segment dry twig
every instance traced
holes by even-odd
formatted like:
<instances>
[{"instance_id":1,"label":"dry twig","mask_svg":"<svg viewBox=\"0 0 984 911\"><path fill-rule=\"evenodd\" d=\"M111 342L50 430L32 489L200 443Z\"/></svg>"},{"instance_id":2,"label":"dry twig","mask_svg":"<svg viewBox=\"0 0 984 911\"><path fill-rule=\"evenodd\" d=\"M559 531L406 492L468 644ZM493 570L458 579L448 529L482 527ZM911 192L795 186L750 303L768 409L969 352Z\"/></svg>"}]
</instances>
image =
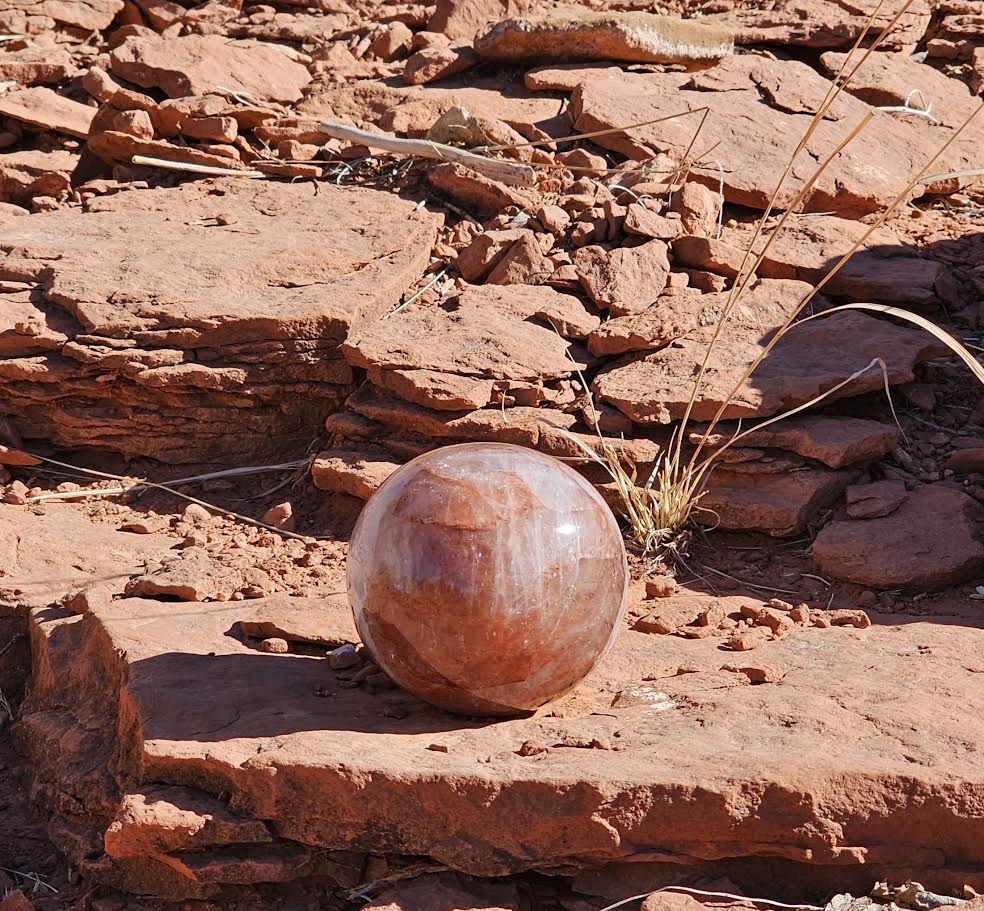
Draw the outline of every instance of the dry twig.
<instances>
[{"instance_id":1,"label":"dry twig","mask_svg":"<svg viewBox=\"0 0 984 911\"><path fill-rule=\"evenodd\" d=\"M424 139L406 139L370 132L346 125L323 121L320 125L326 136L397 154L433 160L442 160L461 164L492 179L510 185L531 187L537 183L534 169L523 163L506 161L476 154L462 149Z\"/></svg>"},{"instance_id":2,"label":"dry twig","mask_svg":"<svg viewBox=\"0 0 984 911\"><path fill-rule=\"evenodd\" d=\"M228 168L176 161L140 155L135 155L130 159L133 164L172 170L189 172L209 176L227 176L251 178L262 178L267 176L264 172L255 170Z\"/></svg>"}]
</instances>

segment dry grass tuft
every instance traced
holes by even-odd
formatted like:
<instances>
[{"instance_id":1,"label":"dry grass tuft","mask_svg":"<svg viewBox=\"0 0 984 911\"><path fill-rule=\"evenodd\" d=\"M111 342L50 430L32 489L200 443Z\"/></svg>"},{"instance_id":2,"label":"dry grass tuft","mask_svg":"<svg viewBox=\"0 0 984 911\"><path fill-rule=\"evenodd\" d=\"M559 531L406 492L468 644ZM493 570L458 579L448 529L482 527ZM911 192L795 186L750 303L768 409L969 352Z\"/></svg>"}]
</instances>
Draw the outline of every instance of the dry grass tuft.
<instances>
[{"instance_id":1,"label":"dry grass tuft","mask_svg":"<svg viewBox=\"0 0 984 911\"><path fill-rule=\"evenodd\" d=\"M602 467L611 479L620 500L622 517L627 524L626 537L629 548L643 558L671 566L685 551L690 534L689 527L702 495L699 474L679 464L676 447L670 447L661 453L647 480L640 486L635 466L625 461L618 446L598 433L600 444L596 450L565 430L558 430L573 442L594 463ZM593 409L590 392L585 389Z\"/></svg>"},{"instance_id":2,"label":"dry grass tuft","mask_svg":"<svg viewBox=\"0 0 984 911\"><path fill-rule=\"evenodd\" d=\"M638 485L634 467L623 464L618 448L602 438L601 456L577 441L594 462L601 465L614 483L628 527L626 534L631 549L655 563L671 569L685 551L690 526L697 515L708 479L723 452L753 431L803 411L832 396L871 369L881 369L890 406L888 378L884 362L877 358L831 389L800 406L735 434L726 444L705 455L710 436L746 382L779 340L796 325L796 318L857 251L911 193L916 186L928 182L927 172L984 108L984 102L972 112L828 273L808 292L732 388L688 458L684 450L686 430L712 355L730 314L754 278L766 252L829 165L871 121L875 113L868 113L821 163L784 212L756 255L755 250L796 160L835 100L913 2L907 0L849 71L847 65L866 38L884 1L880 1L873 11L799 143L794 150L755 229L699 369L685 413L668 447L645 483ZM866 310L900 318L929 332L954 352L984 385L984 369L958 340L925 318L901 309L884 305L858 303L830 309L807 319L815 319L840 310ZM583 384L593 411L591 395Z\"/></svg>"},{"instance_id":3,"label":"dry grass tuft","mask_svg":"<svg viewBox=\"0 0 984 911\"><path fill-rule=\"evenodd\" d=\"M23 891L26 886L30 885L30 894L36 894L44 890L54 894L58 894L59 890L47 882L47 875L32 871L23 871L0 866L0 870L10 875L14 879L16 886Z\"/></svg>"}]
</instances>

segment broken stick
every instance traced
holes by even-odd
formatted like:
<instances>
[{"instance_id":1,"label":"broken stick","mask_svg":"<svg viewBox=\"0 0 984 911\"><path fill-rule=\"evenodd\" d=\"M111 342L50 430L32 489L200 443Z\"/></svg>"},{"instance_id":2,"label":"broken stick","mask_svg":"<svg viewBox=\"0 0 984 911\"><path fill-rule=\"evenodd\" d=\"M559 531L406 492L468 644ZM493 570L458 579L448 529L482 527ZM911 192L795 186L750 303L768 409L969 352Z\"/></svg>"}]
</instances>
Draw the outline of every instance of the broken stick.
<instances>
[{"instance_id":1,"label":"broken stick","mask_svg":"<svg viewBox=\"0 0 984 911\"><path fill-rule=\"evenodd\" d=\"M238 168L228 168L185 162L180 162L159 158L140 155L133 155L130 163L151 167L190 172L210 176L226 176L252 178L261 178L267 176L264 172L256 170L249 170Z\"/></svg>"},{"instance_id":2,"label":"broken stick","mask_svg":"<svg viewBox=\"0 0 984 911\"><path fill-rule=\"evenodd\" d=\"M491 179L513 186L534 186L536 181L535 169L522 163L506 161L476 154L456 147L421 139L405 139L370 132L349 126L330 122L321 122L320 127L329 137L365 145L372 148L409 156L459 163Z\"/></svg>"}]
</instances>

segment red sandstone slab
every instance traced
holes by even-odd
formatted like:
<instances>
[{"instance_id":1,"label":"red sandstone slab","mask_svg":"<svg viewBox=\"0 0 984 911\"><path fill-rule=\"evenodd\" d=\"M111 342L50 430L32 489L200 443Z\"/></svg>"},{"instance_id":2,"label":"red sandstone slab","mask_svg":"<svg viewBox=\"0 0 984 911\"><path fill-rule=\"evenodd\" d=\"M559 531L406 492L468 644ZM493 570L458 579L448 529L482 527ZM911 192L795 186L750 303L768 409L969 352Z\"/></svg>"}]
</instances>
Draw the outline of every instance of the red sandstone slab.
<instances>
[{"instance_id":1,"label":"red sandstone slab","mask_svg":"<svg viewBox=\"0 0 984 911\"><path fill-rule=\"evenodd\" d=\"M831 0L785 0L769 6L738 7L726 12L705 17L709 22L726 24L736 29L736 42L740 45L788 45L822 49L848 47L858 38L871 15L871 36L876 35L891 22L894 26L883 41L883 47L897 50L910 49L923 37L930 22L932 7L926 0L916 0L902 12L896 7L889 8L872 0L857 0L849 4Z\"/></svg>"},{"instance_id":2,"label":"red sandstone slab","mask_svg":"<svg viewBox=\"0 0 984 911\"><path fill-rule=\"evenodd\" d=\"M255 98L289 103L301 100L303 88L310 82L311 76L304 65L292 59L276 44L248 41L231 41L220 35L186 35L178 38L130 37L110 53L110 67L115 74L145 88L159 88L172 98L207 94L214 91L231 90L245 93Z\"/></svg>"},{"instance_id":3,"label":"red sandstone slab","mask_svg":"<svg viewBox=\"0 0 984 911\"><path fill-rule=\"evenodd\" d=\"M713 68L697 73L623 73L617 76L591 76L579 85L570 100L577 131L616 130L624 124L665 117L670 113L711 110L701 131L701 141L715 148L716 162L692 174L715 191L722 176L726 201L758 209L764 208L800 137L805 134L813 113L826 95L830 83L805 64L793 61L770 61L757 56L741 55L727 58ZM905 187L908 180L938 149L922 130L901 121L878 118L825 169L808 194L804 204L807 211L831 211L845 218L855 218L882 209ZM817 166L871 108L857 98L842 94L813 133L804 153L798 157L776 201L779 208L787 207L807 181L814 177ZM655 151L678 155L692 139L697 117L683 116L647 126L597 137L597 143L636 160L647 160Z\"/></svg>"},{"instance_id":4,"label":"red sandstone slab","mask_svg":"<svg viewBox=\"0 0 984 911\"><path fill-rule=\"evenodd\" d=\"M76 208L12 219L0 231L0 276L32 286L0 307L0 388L7 412L16 417L26 438L148 456L171 463L229 458L229 464L243 464L263 451L279 459L311 439L329 413L352 391L353 374L336 347L350 331L385 314L417 280L429 259L438 219L397 195L370 189L233 180L118 194L93 200L86 212Z\"/></svg>"},{"instance_id":5,"label":"red sandstone slab","mask_svg":"<svg viewBox=\"0 0 984 911\"><path fill-rule=\"evenodd\" d=\"M355 321L379 317L418 276L432 245L437 219L392 194L361 187L355 190L326 186L315 196L311 186L231 180L104 197L84 212L71 209L19 220L3 227L0 247L5 253L0 276L37 279L44 271L46 298L77 318L88 332L118 338L156 331L159 345L170 331L178 341L199 346L276 338L342 338Z\"/></svg>"},{"instance_id":6,"label":"red sandstone slab","mask_svg":"<svg viewBox=\"0 0 984 911\"><path fill-rule=\"evenodd\" d=\"M791 629L782 640L761 643L753 660L781 671L779 682L752 686L747 676L720 670L730 659L717 638L694 640L623 631L611 655L566 702L537 717L488 723L450 717L396 690L347 688L323 659L299 654L263 655L229 633L261 607L248 601L193 609L133 598L98 608L82 619L40 612L33 621L38 679L23 715L22 740L34 760L41 793L99 840L126 793L141 794L145 785L182 788L183 813L205 812L219 798L236 818L225 828L241 833L257 818L276 836L262 851L271 876L296 868L298 854L319 849L426 856L471 874L496 875L519 870L659 858L681 864L727 863L734 872L783 857L791 874L880 878L899 864L926 885L960 877L980 888L984 854L984 770L968 746L984 740L984 693L976 670L984 666L984 630L909 616L869 628ZM205 882L187 864L146 853L113 876L188 895L212 894L229 869ZM112 862L97 854L82 866L106 878ZM667 675L669 666L693 669L684 675Z\"/></svg>"},{"instance_id":7,"label":"red sandstone slab","mask_svg":"<svg viewBox=\"0 0 984 911\"><path fill-rule=\"evenodd\" d=\"M25 607L43 606L56 602L69 592L97 584L111 595L121 593L130 576L139 572L144 562L164 556L174 545L174 538L158 534L136 535L120 532L110 525L96 525L69 505L49 504L44 513L37 515L22 506L0 504L0 604L12 603Z\"/></svg>"},{"instance_id":8,"label":"red sandstone slab","mask_svg":"<svg viewBox=\"0 0 984 911\"><path fill-rule=\"evenodd\" d=\"M90 125L96 109L82 104L60 95L48 88L39 86L12 92L0 97L0 115L47 130L51 130L84 139L88 134Z\"/></svg>"},{"instance_id":9,"label":"red sandstone slab","mask_svg":"<svg viewBox=\"0 0 984 911\"><path fill-rule=\"evenodd\" d=\"M855 312L843 312L793 326L732 397L732 392L781 323L783 307L788 314L797 306L796 287L804 284L783 279L792 292L752 311L736 312L727 321L708 361L708 368L691 414L698 421L711 420L725 402L722 418L767 417L811 401L862 370L862 374L830 395L828 400L875 391L884 387L884 378L872 360L883 357L889 385L911 382L916 364L940 355L944 349L927 334ZM705 328L677 340L673 345L651 353L627 355L600 370L591 385L597 398L614 406L639 424L667 424L684 416L692 391L694 378L704 358L713 330Z\"/></svg>"}]
</instances>

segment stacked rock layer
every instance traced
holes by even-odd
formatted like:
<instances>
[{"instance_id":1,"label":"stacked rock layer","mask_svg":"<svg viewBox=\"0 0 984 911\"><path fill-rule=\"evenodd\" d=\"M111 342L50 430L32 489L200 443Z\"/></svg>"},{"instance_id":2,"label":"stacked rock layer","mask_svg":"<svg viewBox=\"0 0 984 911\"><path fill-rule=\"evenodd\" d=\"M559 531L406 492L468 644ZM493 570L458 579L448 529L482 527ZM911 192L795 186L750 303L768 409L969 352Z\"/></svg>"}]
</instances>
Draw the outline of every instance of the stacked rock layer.
<instances>
[{"instance_id":1,"label":"stacked rock layer","mask_svg":"<svg viewBox=\"0 0 984 911\"><path fill-rule=\"evenodd\" d=\"M320 430L325 414L335 409L354 388L352 372L338 346L359 322L378 318L427 265L437 219L393 195L364 189L354 209L345 190L276 184L239 182L114 195L93 203L87 211L67 210L14 221L0 236L3 305L0 309L0 412L14 417L23 438L47 440L63 448L94 447L171 462L194 462L303 452Z\"/></svg>"}]
</instances>

